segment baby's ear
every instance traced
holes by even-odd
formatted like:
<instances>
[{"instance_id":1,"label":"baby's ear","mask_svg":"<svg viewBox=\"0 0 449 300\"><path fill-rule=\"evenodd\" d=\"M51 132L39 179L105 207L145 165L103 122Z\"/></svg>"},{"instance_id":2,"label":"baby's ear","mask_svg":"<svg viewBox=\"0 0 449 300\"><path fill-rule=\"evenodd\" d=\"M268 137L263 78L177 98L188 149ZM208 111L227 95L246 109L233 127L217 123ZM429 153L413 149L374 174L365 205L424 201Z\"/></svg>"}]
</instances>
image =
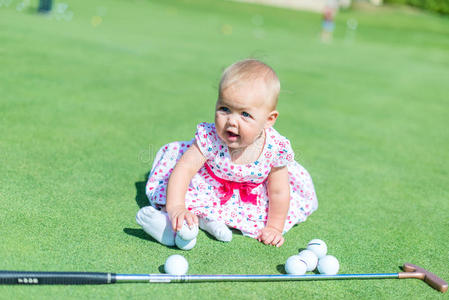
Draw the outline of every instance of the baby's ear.
<instances>
[{"instance_id":1,"label":"baby's ear","mask_svg":"<svg viewBox=\"0 0 449 300\"><path fill-rule=\"evenodd\" d=\"M270 127L274 126L275 123L279 114L278 111L274 110L275 111L270 112L267 119L265 126L265 130L266 129Z\"/></svg>"}]
</instances>

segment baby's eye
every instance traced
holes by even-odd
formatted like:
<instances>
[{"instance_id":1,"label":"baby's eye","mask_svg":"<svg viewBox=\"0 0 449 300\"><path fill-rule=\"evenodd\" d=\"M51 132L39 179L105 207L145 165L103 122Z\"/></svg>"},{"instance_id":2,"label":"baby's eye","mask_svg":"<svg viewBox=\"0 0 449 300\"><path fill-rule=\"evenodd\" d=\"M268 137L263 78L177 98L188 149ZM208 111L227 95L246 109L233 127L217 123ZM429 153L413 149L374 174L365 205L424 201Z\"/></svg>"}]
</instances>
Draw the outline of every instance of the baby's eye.
<instances>
[{"instance_id":1,"label":"baby's eye","mask_svg":"<svg viewBox=\"0 0 449 300\"><path fill-rule=\"evenodd\" d=\"M225 112L229 112L229 108L225 107L219 107L218 110L221 111Z\"/></svg>"},{"instance_id":2,"label":"baby's eye","mask_svg":"<svg viewBox=\"0 0 449 300\"><path fill-rule=\"evenodd\" d=\"M251 115L250 114L246 112L242 112L242 116L248 118L246 117L251 117Z\"/></svg>"}]
</instances>

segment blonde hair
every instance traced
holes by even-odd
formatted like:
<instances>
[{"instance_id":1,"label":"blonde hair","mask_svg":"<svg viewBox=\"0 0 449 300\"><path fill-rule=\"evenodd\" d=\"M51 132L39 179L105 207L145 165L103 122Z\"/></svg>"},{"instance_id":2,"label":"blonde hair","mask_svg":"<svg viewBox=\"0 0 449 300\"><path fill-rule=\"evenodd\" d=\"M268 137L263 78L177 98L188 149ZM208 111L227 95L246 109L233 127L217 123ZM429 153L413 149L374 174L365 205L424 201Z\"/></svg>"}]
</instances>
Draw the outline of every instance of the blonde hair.
<instances>
[{"instance_id":1,"label":"blonde hair","mask_svg":"<svg viewBox=\"0 0 449 300\"><path fill-rule=\"evenodd\" d=\"M266 64L256 59L247 59L236 62L225 69L222 75L219 86L219 98L221 98L224 90L237 84L253 82L257 80L262 80L265 82L267 90L269 94L268 100L272 102L272 108L275 109L277 104L278 98L280 91L280 81L274 70Z\"/></svg>"}]
</instances>

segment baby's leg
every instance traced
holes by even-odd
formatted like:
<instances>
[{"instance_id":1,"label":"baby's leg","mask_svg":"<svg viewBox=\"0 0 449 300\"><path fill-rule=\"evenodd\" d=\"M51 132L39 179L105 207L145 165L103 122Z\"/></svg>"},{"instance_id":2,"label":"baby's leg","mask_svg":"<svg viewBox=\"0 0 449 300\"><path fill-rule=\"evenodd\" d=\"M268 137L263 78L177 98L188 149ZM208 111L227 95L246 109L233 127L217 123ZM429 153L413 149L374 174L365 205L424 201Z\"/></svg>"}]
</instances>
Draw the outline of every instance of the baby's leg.
<instances>
[{"instance_id":1,"label":"baby's leg","mask_svg":"<svg viewBox=\"0 0 449 300\"><path fill-rule=\"evenodd\" d=\"M217 240L225 242L230 242L232 239L232 231L228 228L224 222L214 221L209 221L204 218L200 218L199 221L199 227L214 236Z\"/></svg>"},{"instance_id":2,"label":"baby's leg","mask_svg":"<svg viewBox=\"0 0 449 300\"><path fill-rule=\"evenodd\" d=\"M146 206L139 210L136 216L136 220L139 225L141 225L144 231L151 236L156 240L162 244L168 246L175 246L175 233L172 228L171 223L167 214L167 213L158 210L151 206Z\"/></svg>"}]
</instances>

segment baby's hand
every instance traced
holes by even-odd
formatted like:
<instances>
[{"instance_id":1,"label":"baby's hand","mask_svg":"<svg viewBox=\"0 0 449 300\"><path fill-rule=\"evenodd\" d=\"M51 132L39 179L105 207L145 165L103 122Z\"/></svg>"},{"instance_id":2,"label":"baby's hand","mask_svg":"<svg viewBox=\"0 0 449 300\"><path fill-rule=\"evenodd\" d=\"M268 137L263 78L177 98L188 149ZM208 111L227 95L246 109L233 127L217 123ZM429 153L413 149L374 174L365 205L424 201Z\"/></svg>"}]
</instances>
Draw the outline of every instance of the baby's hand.
<instances>
[{"instance_id":1,"label":"baby's hand","mask_svg":"<svg viewBox=\"0 0 449 300\"><path fill-rule=\"evenodd\" d=\"M194 225L198 225L198 219L196 215L195 215L184 207L177 207L168 212L170 220L171 220L173 230L177 232L177 231L181 230L182 227L185 219L189 227L193 226Z\"/></svg>"},{"instance_id":2,"label":"baby's hand","mask_svg":"<svg viewBox=\"0 0 449 300\"><path fill-rule=\"evenodd\" d=\"M258 241L262 242L267 245L272 245L278 247L282 246L284 242L284 237L282 236L282 232L272 227L264 227L260 232L258 237L257 238Z\"/></svg>"}]
</instances>

